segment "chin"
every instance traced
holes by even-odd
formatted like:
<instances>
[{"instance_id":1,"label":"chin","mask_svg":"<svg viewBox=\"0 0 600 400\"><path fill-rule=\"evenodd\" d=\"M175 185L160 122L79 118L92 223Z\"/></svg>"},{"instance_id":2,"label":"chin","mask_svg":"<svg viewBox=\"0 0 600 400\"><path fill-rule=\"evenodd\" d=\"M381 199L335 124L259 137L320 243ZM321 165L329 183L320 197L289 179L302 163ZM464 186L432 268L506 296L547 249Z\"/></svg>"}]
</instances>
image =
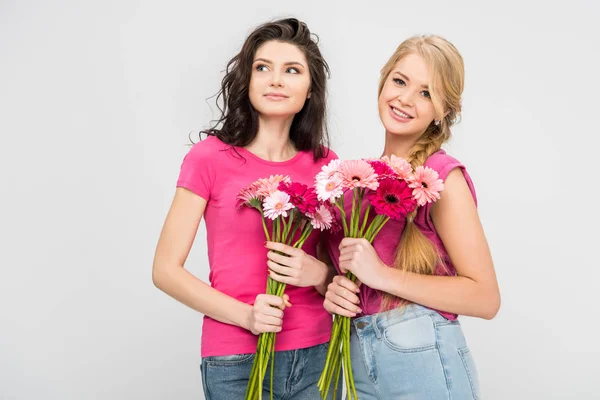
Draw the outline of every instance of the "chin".
<instances>
[{"instance_id":1,"label":"chin","mask_svg":"<svg viewBox=\"0 0 600 400\"><path fill-rule=\"evenodd\" d=\"M283 107L273 106L272 104L268 104L256 109L261 115L269 117L275 117L292 116L296 114L301 110L294 107Z\"/></svg>"}]
</instances>

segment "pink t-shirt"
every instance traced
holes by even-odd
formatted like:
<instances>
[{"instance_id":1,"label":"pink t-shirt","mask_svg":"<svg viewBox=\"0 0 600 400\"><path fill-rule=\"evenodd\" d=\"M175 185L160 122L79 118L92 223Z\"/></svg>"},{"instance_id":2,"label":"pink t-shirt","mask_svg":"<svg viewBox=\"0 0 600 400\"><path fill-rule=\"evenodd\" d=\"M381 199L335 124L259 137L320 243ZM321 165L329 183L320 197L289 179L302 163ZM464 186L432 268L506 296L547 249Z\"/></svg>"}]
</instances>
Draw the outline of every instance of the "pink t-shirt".
<instances>
[{"instance_id":1,"label":"pink t-shirt","mask_svg":"<svg viewBox=\"0 0 600 400\"><path fill-rule=\"evenodd\" d=\"M382 261L387 265L393 265L395 256L406 221L403 219L398 221L389 220L376 237L372 244ZM415 224L422 233L438 247L443 260L447 267L447 271L439 265L436 275L456 275L456 270L450 259L442 241L437 232L430 217L431 203L423 207L420 207L415 218ZM446 154L445 150L440 150L428 158L424 165L437 171L440 179L445 180L452 169L460 168L472 193L473 199L477 203L475 191L472 181L463 165L456 159ZM360 305L364 315L370 315L380 312L381 300L381 292L363 285L360 292ZM339 249L339 244L343 238L343 230L334 234L327 234L327 242L330 255L338 271ZM346 192L345 205L346 215L350 215L352 204L351 192ZM442 315L448 319L453 320L457 318L456 314L438 311ZM367 204L363 203L363 212Z\"/></svg>"},{"instance_id":2,"label":"pink t-shirt","mask_svg":"<svg viewBox=\"0 0 600 400\"><path fill-rule=\"evenodd\" d=\"M324 164L337 157L333 151L329 151L327 157L315 162L311 152L301 151L292 159L282 162L273 162L262 159L243 148L226 145L216 137L210 136L193 146L183 160L177 186L188 189L208 201L204 216L207 232L208 259L210 268L209 280L212 287L245 303L253 304L257 295L266 292L267 272L267 250L264 246L265 238L260 216L257 210L245 207L236 210L236 197L239 191L256 180L278 174L290 176L293 181L312 186L316 175ZM286 291L293 306L285 310L282 331L277 334L276 351L299 349L324 343L329 340L332 318L323 307L323 298L314 287L295 287L288 284ZM258 337L243 328L219 322L204 315L201 350L201 357L255 353ZM308 254L316 257L316 246L322 233L315 229L302 248Z\"/></svg>"}]
</instances>

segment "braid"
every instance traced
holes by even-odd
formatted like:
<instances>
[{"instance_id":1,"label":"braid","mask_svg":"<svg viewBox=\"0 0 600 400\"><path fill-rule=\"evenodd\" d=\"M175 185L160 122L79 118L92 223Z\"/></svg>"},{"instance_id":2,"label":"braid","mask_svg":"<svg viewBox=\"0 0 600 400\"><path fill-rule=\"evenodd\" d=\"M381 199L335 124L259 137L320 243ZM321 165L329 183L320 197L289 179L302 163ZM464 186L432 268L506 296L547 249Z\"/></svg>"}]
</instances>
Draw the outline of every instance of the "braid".
<instances>
[{"instance_id":1,"label":"braid","mask_svg":"<svg viewBox=\"0 0 600 400\"><path fill-rule=\"evenodd\" d=\"M401 235L401 239L395 257L393 268L413 273L428 275L434 275L438 265L443 265L443 261L436 246L418 229L414 222L417 211L407 216L405 227ZM442 145L450 136L450 129L444 120L438 125L432 124L413 146L407 159L413 168L424 165L428 157L440 150ZM381 311L388 310L395 306L402 307L408 304L408 302L389 293L383 293Z\"/></svg>"},{"instance_id":2,"label":"braid","mask_svg":"<svg viewBox=\"0 0 600 400\"><path fill-rule=\"evenodd\" d=\"M442 120L439 126L432 124L430 126L412 147L407 161L412 165L413 169L424 164L429 157L436 152L441 149L442 144L450 138L451 132L445 120Z\"/></svg>"}]
</instances>

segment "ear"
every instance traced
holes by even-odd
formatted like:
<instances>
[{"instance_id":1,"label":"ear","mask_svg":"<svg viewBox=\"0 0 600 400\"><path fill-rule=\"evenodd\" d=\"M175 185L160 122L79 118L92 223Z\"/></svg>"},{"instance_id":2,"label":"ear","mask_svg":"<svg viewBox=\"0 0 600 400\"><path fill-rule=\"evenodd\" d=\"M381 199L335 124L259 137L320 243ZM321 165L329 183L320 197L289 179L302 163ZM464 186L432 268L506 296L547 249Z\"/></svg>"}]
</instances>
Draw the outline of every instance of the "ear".
<instances>
[{"instance_id":1,"label":"ear","mask_svg":"<svg viewBox=\"0 0 600 400\"><path fill-rule=\"evenodd\" d=\"M310 90L307 95L307 99L310 99L312 93Z\"/></svg>"}]
</instances>

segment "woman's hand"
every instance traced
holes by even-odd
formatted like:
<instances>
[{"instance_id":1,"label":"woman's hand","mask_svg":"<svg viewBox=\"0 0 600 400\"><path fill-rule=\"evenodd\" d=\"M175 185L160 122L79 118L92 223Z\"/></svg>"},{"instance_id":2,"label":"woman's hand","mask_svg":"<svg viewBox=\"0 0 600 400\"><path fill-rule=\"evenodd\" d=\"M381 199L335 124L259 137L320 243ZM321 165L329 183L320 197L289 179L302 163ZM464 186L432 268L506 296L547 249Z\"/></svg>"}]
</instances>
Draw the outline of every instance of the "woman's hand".
<instances>
[{"instance_id":1,"label":"woman's hand","mask_svg":"<svg viewBox=\"0 0 600 400\"><path fill-rule=\"evenodd\" d=\"M339 268L344 274L349 271L353 273L362 283L374 289L381 289L384 278L383 273L387 267L379 257L373 247L366 239L360 238L344 238L339 245L340 252L339 261Z\"/></svg>"},{"instance_id":2,"label":"woman's hand","mask_svg":"<svg viewBox=\"0 0 600 400\"><path fill-rule=\"evenodd\" d=\"M282 298L274 295L258 294L247 318L247 329L251 331L255 336L265 332L280 332L282 328L283 310L287 307L291 307L288 294L284 294Z\"/></svg>"},{"instance_id":3,"label":"woman's hand","mask_svg":"<svg viewBox=\"0 0 600 400\"><path fill-rule=\"evenodd\" d=\"M337 275L329 285L326 294L325 293L324 307L329 313L350 317L354 317L358 313L362 312L359 306L359 299L357 295L359 291L359 284L353 282L349 279L341 275Z\"/></svg>"},{"instance_id":4,"label":"woman's hand","mask_svg":"<svg viewBox=\"0 0 600 400\"><path fill-rule=\"evenodd\" d=\"M328 274L328 266L316 258L309 255L300 249L280 243L272 242L266 242L266 247L271 250L267 253L268 259L267 264L269 268L270 277L275 280L284 283L300 287L306 287L324 285Z\"/></svg>"}]
</instances>

